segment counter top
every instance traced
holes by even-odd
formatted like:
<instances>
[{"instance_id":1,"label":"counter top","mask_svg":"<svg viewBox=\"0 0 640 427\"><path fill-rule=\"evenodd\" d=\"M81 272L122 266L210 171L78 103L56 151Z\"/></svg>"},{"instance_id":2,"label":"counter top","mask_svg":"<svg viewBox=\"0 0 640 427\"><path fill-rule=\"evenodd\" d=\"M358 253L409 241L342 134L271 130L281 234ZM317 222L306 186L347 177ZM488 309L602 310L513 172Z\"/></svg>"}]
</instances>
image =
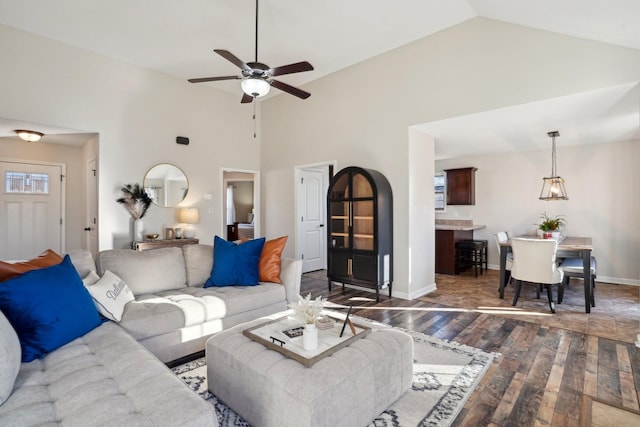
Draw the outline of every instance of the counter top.
<instances>
[{"instance_id":1,"label":"counter top","mask_svg":"<svg viewBox=\"0 0 640 427\"><path fill-rule=\"evenodd\" d=\"M439 230L460 231L471 231L486 228L486 225L470 224L472 225L454 225L440 224L436 224L435 226L435 230Z\"/></svg>"},{"instance_id":2,"label":"counter top","mask_svg":"<svg viewBox=\"0 0 640 427\"><path fill-rule=\"evenodd\" d=\"M482 225L474 224L472 220L441 219L437 219L435 222L435 230L460 231L471 231L486 228L486 225Z\"/></svg>"}]
</instances>

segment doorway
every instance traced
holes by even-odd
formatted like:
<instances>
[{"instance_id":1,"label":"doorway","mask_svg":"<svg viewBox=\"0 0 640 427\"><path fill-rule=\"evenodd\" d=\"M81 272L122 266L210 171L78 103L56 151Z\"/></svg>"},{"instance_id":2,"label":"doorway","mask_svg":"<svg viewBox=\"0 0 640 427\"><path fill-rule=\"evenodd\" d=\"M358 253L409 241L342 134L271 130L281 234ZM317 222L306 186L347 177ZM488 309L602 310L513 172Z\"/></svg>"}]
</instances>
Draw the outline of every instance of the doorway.
<instances>
[{"instance_id":1,"label":"doorway","mask_svg":"<svg viewBox=\"0 0 640 427\"><path fill-rule=\"evenodd\" d=\"M332 171L335 166L335 162L328 162L309 165L297 166L294 173L296 185L296 257L303 260L302 272L304 273L327 268L327 254L326 245L327 241L326 230L326 196Z\"/></svg>"},{"instance_id":2,"label":"doorway","mask_svg":"<svg viewBox=\"0 0 640 427\"><path fill-rule=\"evenodd\" d=\"M260 220L260 188L259 184L260 176L258 171L231 169L222 169L222 187L221 192L222 196L222 230L227 240L251 239L261 237Z\"/></svg>"}]
</instances>

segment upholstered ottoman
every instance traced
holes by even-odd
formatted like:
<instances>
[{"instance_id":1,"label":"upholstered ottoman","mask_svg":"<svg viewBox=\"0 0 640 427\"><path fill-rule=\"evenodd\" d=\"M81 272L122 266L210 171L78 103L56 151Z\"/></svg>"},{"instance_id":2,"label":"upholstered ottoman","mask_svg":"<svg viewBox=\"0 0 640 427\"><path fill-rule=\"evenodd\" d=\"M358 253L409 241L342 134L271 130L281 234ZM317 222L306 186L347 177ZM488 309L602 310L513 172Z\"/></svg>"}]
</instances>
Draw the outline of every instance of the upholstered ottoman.
<instances>
[{"instance_id":1,"label":"upholstered ottoman","mask_svg":"<svg viewBox=\"0 0 640 427\"><path fill-rule=\"evenodd\" d=\"M264 318L236 326L213 336L206 343L206 353L209 389L254 427L271 426L275 427L332 426L358 427L365 426L387 408L407 390L412 382L413 342L411 337L401 331L387 327L375 328L369 334L309 367L268 348L243 335L243 330L265 322Z\"/></svg>"}]
</instances>

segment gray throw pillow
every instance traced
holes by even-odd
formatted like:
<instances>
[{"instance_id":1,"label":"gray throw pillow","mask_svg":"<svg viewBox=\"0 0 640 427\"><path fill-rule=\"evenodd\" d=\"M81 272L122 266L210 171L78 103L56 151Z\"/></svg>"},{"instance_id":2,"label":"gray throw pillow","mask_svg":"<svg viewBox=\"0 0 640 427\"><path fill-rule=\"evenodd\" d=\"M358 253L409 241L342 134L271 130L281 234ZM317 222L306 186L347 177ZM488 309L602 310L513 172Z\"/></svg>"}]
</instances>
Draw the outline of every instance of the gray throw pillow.
<instances>
[{"instance_id":1,"label":"gray throw pillow","mask_svg":"<svg viewBox=\"0 0 640 427\"><path fill-rule=\"evenodd\" d=\"M3 363L0 363L0 406L6 401L12 392L15 380L21 365L21 349L18 337L12 326L2 312L0 312L0 359Z\"/></svg>"}]
</instances>

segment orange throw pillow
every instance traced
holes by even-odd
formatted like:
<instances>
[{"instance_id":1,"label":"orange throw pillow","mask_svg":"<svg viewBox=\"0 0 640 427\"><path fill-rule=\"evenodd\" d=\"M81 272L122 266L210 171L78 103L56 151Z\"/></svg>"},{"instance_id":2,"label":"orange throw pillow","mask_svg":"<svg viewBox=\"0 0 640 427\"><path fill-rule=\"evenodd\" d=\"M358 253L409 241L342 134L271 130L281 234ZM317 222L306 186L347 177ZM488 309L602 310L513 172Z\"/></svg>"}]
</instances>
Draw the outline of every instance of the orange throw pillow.
<instances>
[{"instance_id":1,"label":"orange throw pillow","mask_svg":"<svg viewBox=\"0 0 640 427\"><path fill-rule=\"evenodd\" d=\"M48 249L37 257L28 261L11 263L0 261L0 282L7 280L20 275L26 272L59 264L63 261L63 258L53 250Z\"/></svg>"},{"instance_id":2,"label":"orange throw pillow","mask_svg":"<svg viewBox=\"0 0 640 427\"><path fill-rule=\"evenodd\" d=\"M280 279L281 265L281 256L287 240L287 235L279 238L271 240L265 242L259 261L259 281L266 282L281 283Z\"/></svg>"}]
</instances>

